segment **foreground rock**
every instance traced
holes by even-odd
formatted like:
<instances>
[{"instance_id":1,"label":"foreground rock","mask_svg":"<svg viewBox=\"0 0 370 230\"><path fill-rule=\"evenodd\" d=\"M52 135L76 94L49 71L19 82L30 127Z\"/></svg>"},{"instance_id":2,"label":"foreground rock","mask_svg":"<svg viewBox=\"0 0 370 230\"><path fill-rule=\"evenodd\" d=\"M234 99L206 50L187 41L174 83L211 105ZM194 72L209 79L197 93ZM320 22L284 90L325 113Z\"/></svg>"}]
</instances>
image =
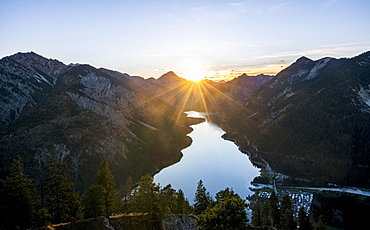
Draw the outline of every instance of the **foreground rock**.
<instances>
[{"instance_id":1,"label":"foreground rock","mask_svg":"<svg viewBox=\"0 0 370 230\"><path fill-rule=\"evenodd\" d=\"M109 222L107 218L100 217L96 220L92 219L83 220L72 223L61 224L50 226L49 229L58 230L86 230L84 229L94 230L92 229L101 230L107 229L114 230L123 230L127 229L134 230L142 230L161 229L160 226L154 225L147 220L144 215L138 215L129 214L125 215L111 216ZM196 217L191 215L169 215L163 222L163 230L195 230L197 229L194 224Z\"/></svg>"}]
</instances>

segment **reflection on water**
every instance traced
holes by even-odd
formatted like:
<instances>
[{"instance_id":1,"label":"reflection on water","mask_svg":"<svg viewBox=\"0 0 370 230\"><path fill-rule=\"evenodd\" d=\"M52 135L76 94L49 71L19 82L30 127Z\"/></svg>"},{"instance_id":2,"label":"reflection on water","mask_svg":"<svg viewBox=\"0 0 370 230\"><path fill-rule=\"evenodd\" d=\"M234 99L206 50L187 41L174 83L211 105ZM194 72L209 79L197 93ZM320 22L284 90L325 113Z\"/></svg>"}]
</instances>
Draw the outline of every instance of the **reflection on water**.
<instances>
[{"instance_id":1,"label":"reflection on water","mask_svg":"<svg viewBox=\"0 0 370 230\"><path fill-rule=\"evenodd\" d=\"M175 190L182 189L191 204L192 204L198 181L201 179L213 198L217 192L227 187L231 188L243 198L253 193L248 189L253 178L259 175L259 169L252 165L248 158L248 156L240 152L235 144L221 138L224 132L221 128L209 122L204 122L191 127L195 130L188 135L192 138L193 142L190 146L182 151L183 155L181 161L171 166L164 169L154 177L154 181L163 187L170 183ZM189 117L204 117L201 113L192 111L187 113Z\"/></svg>"}]
</instances>

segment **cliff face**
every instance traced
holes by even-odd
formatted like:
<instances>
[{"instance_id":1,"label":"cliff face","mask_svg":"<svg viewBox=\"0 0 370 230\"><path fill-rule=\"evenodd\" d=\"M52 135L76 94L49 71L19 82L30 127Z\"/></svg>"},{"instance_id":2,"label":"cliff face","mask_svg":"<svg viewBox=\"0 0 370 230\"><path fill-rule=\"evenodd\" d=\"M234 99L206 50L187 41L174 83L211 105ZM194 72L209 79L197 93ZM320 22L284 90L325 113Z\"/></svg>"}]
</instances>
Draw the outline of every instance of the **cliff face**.
<instances>
[{"instance_id":1,"label":"cliff face","mask_svg":"<svg viewBox=\"0 0 370 230\"><path fill-rule=\"evenodd\" d=\"M47 160L51 154L57 155L58 160L67 162L77 176L78 189L83 190L93 182L95 173L100 167L100 163L105 156L108 160L118 185L123 184L129 175L136 180L147 173L153 173L181 159L181 149L189 145L191 140L185 135L191 131L188 125L192 122L186 118L185 114L179 113L169 104L153 95L138 85L129 75L104 69L97 69L88 65L66 65L55 60L47 59L34 53L20 53L0 60L0 81L1 85L0 100L1 125L0 134L1 178L6 175L12 158L17 154L21 155L30 175L38 180Z\"/></svg>"}]
</instances>

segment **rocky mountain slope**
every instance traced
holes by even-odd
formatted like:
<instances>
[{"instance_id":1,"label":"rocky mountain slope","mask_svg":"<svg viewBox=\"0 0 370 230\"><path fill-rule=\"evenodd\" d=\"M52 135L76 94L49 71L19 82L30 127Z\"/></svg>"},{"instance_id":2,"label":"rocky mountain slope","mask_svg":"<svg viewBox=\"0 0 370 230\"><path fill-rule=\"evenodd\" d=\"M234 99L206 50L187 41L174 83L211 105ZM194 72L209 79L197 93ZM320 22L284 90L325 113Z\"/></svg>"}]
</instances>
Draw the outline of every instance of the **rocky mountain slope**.
<instances>
[{"instance_id":1,"label":"rocky mountain slope","mask_svg":"<svg viewBox=\"0 0 370 230\"><path fill-rule=\"evenodd\" d=\"M264 162L261 158L267 161L274 170L294 177L292 183L297 183L296 177L310 179L311 183L336 183L347 185L370 187L370 123L370 51L349 59L325 58L315 61L302 57L260 88L245 98L243 108L238 111L227 111L223 110L224 120L223 128L227 131L225 138L233 140L244 150L250 153L252 158L260 162Z\"/></svg>"},{"instance_id":2,"label":"rocky mountain slope","mask_svg":"<svg viewBox=\"0 0 370 230\"><path fill-rule=\"evenodd\" d=\"M42 98L47 94L50 93L56 81L56 77L68 68L64 64L56 60L46 59L32 52L26 55L20 53L0 60L0 76L1 74L0 83L1 87L0 102L0 125L3 126L9 124L20 116L23 109L26 105L31 106L35 105Z\"/></svg>"},{"instance_id":3,"label":"rocky mountain slope","mask_svg":"<svg viewBox=\"0 0 370 230\"><path fill-rule=\"evenodd\" d=\"M369 175L370 171L370 51L349 59L324 58L316 61L303 57L274 77L263 75L252 77L243 75L229 82L216 84L205 81L198 83L185 80L170 72L157 79L145 79L101 68L97 69L88 65L66 65L56 60L48 59L31 52L15 54L0 60L0 147L1 165L0 176L4 177L8 171L11 159L19 153L27 163L28 173L37 179L43 169L50 154L54 154L62 161L66 161L77 175L78 187L83 189L90 185L103 157L107 157L119 185L130 175L137 181L146 172L152 173L181 159L181 149L190 144L191 140L185 135L192 130L188 126L197 121L185 117L182 111L191 109L219 113L212 119L224 127L226 138L234 141L255 160L265 164L265 159L274 170L292 176L291 184L303 182L319 184L334 183L370 187Z\"/></svg>"},{"instance_id":4,"label":"rocky mountain slope","mask_svg":"<svg viewBox=\"0 0 370 230\"><path fill-rule=\"evenodd\" d=\"M82 190L91 185L96 171L100 168L100 163L105 156L108 160L118 185L123 184L129 175L137 180L146 173L154 173L162 168L178 161L182 155L180 151L191 143L191 139L185 135L191 131L189 125L195 121L187 118L184 114L180 113L172 106L146 90L138 84L129 75L105 69L97 69L88 65L67 65L55 60L47 59L32 52L30 53L20 53L0 59L0 82L1 86L0 99L0 113L1 123L0 134L1 177L5 177L12 158L17 154L22 155L29 174L34 178L38 180L48 158L52 154L56 155L60 161L66 161L77 176L78 187Z\"/></svg>"}]
</instances>

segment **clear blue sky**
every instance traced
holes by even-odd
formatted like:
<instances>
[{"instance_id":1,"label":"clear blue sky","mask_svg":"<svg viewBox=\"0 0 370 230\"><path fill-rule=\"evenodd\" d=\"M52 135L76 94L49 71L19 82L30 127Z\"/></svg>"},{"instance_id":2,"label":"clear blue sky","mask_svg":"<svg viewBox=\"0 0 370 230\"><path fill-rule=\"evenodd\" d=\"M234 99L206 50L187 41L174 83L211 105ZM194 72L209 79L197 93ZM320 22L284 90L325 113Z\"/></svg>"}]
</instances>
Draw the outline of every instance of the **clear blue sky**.
<instances>
[{"instance_id":1,"label":"clear blue sky","mask_svg":"<svg viewBox=\"0 0 370 230\"><path fill-rule=\"evenodd\" d=\"M370 0L251 0L243 1L211 0L129 1L107 0L85 0L79 1L62 0L0 0L0 58L19 52L33 51L46 57L60 60L66 64L73 63L87 63L97 67L103 67L145 77L153 76L158 77L169 69L179 73L185 73L202 69L213 75L248 73L274 73L304 55L312 59L317 59L328 56L335 57L351 57L370 49Z\"/></svg>"}]
</instances>

